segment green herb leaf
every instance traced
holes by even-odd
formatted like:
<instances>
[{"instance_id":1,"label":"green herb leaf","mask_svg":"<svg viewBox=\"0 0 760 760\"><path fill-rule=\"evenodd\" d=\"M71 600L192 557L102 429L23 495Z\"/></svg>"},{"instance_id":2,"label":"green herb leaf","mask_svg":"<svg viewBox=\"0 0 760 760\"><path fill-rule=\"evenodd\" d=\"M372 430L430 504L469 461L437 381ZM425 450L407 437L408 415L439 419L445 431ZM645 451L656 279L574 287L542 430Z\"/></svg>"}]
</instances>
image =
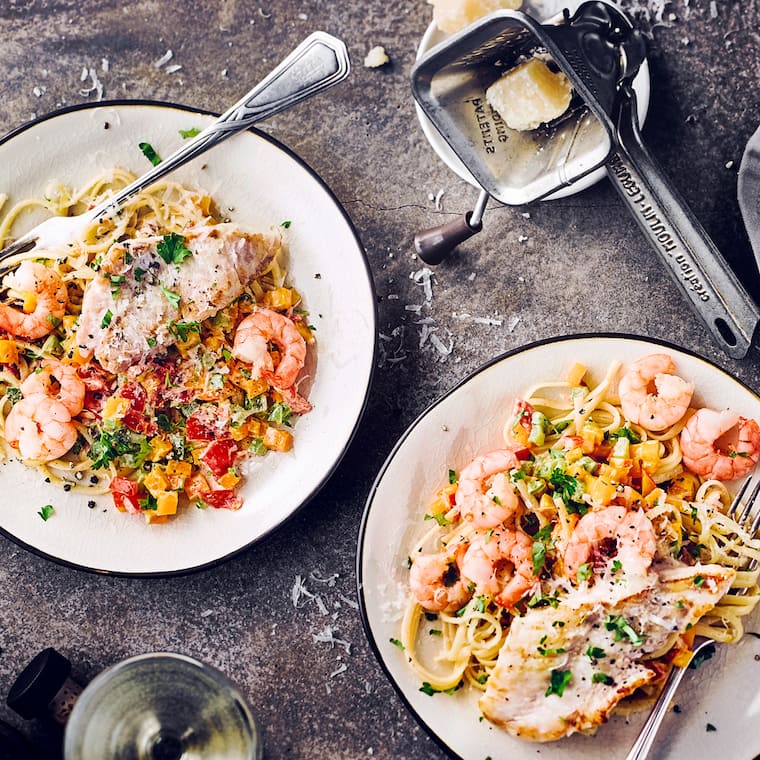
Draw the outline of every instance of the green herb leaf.
<instances>
[{"instance_id":1,"label":"green herb leaf","mask_svg":"<svg viewBox=\"0 0 760 760\"><path fill-rule=\"evenodd\" d=\"M600 672L595 672L592 676L592 683L601 683L605 685L614 685L615 682L613 678L607 674Z\"/></svg>"},{"instance_id":2,"label":"green herb leaf","mask_svg":"<svg viewBox=\"0 0 760 760\"><path fill-rule=\"evenodd\" d=\"M405 648L402 642L399 640L395 638L390 638L389 640L391 644L392 644L398 648L403 651Z\"/></svg>"},{"instance_id":3,"label":"green herb leaf","mask_svg":"<svg viewBox=\"0 0 760 760\"><path fill-rule=\"evenodd\" d=\"M693 581L696 586L701 586L705 583L705 579L702 575L698 575L694 577Z\"/></svg>"},{"instance_id":4,"label":"green herb leaf","mask_svg":"<svg viewBox=\"0 0 760 760\"><path fill-rule=\"evenodd\" d=\"M196 127L191 128L186 130L179 129L178 131L180 135L183 139L186 139L194 137L200 134L200 129Z\"/></svg>"},{"instance_id":5,"label":"green herb leaf","mask_svg":"<svg viewBox=\"0 0 760 760\"><path fill-rule=\"evenodd\" d=\"M569 684L572 678L572 672L569 670L552 670L550 684L545 693L546 698L547 697L555 693L558 697L562 697L565 689Z\"/></svg>"},{"instance_id":6,"label":"green herb leaf","mask_svg":"<svg viewBox=\"0 0 760 760\"><path fill-rule=\"evenodd\" d=\"M40 516L43 521L47 521L53 514L55 510L53 506L48 504L41 507L37 514Z\"/></svg>"},{"instance_id":7,"label":"green herb leaf","mask_svg":"<svg viewBox=\"0 0 760 760\"><path fill-rule=\"evenodd\" d=\"M150 161L153 166L157 166L162 160L153 147L150 143L144 142L140 142L138 145L144 156Z\"/></svg>"},{"instance_id":8,"label":"green herb leaf","mask_svg":"<svg viewBox=\"0 0 760 760\"><path fill-rule=\"evenodd\" d=\"M541 646L537 646L537 650L540 655L545 657L548 656L553 656L566 653L566 649L562 648L545 648Z\"/></svg>"},{"instance_id":9,"label":"green herb leaf","mask_svg":"<svg viewBox=\"0 0 760 760\"><path fill-rule=\"evenodd\" d=\"M627 425L609 433L609 438L627 438L631 444L636 444L641 443L641 438Z\"/></svg>"},{"instance_id":10,"label":"green herb leaf","mask_svg":"<svg viewBox=\"0 0 760 760\"><path fill-rule=\"evenodd\" d=\"M606 654L605 650L599 647L591 646L591 645L586 649L586 654L591 660L605 658Z\"/></svg>"},{"instance_id":11,"label":"green herb leaf","mask_svg":"<svg viewBox=\"0 0 760 760\"><path fill-rule=\"evenodd\" d=\"M537 576L539 575L544 566L546 555L546 544L542 541L534 541L532 547L532 564L533 574Z\"/></svg>"},{"instance_id":12,"label":"green herb leaf","mask_svg":"<svg viewBox=\"0 0 760 760\"><path fill-rule=\"evenodd\" d=\"M286 229L290 228L290 227L292 223L290 220L286 220L282 222L281 222L280 226Z\"/></svg>"},{"instance_id":13,"label":"green herb leaf","mask_svg":"<svg viewBox=\"0 0 760 760\"><path fill-rule=\"evenodd\" d=\"M689 669L697 669L705 662L713 657L715 653L715 646L711 643L694 656L689 665Z\"/></svg>"},{"instance_id":14,"label":"green herb leaf","mask_svg":"<svg viewBox=\"0 0 760 760\"><path fill-rule=\"evenodd\" d=\"M643 639L632 627L622 615L615 616L609 615L605 623L606 630L615 631L615 640L618 641L624 638L628 638L633 646L641 646Z\"/></svg>"},{"instance_id":15,"label":"green herb leaf","mask_svg":"<svg viewBox=\"0 0 760 760\"><path fill-rule=\"evenodd\" d=\"M11 404L15 404L22 399L23 395L19 387L8 386L5 391L5 395L11 402Z\"/></svg>"},{"instance_id":16,"label":"green herb leaf","mask_svg":"<svg viewBox=\"0 0 760 760\"><path fill-rule=\"evenodd\" d=\"M452 485L457 483L457 474L455 470L449 468L448 473L448 482Z\"/></svg>"},{"instance_id":17,"label":"green herb leaf","mask_svg":"<svg viewBox=\"0 0 760 760\"><path fill-rule=\"evenodd\" d=\"M579 566L577 570L577 580L580 582L585 582L591 577L593 569L591 563L587 562Z\"/></svg>"},{"instance_id":18,"label":"green herb leaf","mask_svg":"<svg viewBox=\"0 0 760 760\"><path fill-rule=\"evenodd\" d=\"M111 311L107 310L104 314L101 320L100 326L101 330L107 328L110 324L112 320L113 315Z\"/></svg>"},{"instance_id":19,"label":"green herb leaf","mask_svg":"<svg viewBox=\"0 0 760 760\"><path fill-rule=\"evenodd\" d=\"M186 258L192 255L192 251L185 245L186 238L176 233L172 233L164 236L162 240L157 244L156 250L160 257L168 264L179 264Z\"/></svg>"},{"instance_id":20,"label":"green herb leaf","mask_svg":"<svg viewBox=\"0 0 760 760\"><path fill-rule=\"evenodd\" d=\"M178 308L180 299L179 295L169 290L162 284L159 285L161 291L174 308Z\"/></svg>"}]
</instances>

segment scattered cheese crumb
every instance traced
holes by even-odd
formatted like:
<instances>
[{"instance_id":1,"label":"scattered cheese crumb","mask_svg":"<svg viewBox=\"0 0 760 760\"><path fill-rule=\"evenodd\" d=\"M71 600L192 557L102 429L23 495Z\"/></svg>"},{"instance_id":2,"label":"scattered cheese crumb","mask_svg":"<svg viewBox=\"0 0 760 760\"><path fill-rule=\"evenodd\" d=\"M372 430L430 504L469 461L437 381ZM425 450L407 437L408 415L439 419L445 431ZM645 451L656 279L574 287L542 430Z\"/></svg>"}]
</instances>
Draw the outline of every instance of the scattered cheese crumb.
<instances>
[{"instance_id":1,"label":"scattered cheese crumb","mask_svg":"<svg viewBox=\"0 0 760 760\"><path fill-rule=\"evenodd\" d=\"M383 46L375 46L369 51L364 60L364 66L367 68L378 68L383 66L390 62L390 59Z\"/></svg>"},{"instance_id":2,"label":"scattered cheese crumb","mask_svg":"<svg viewBox=\"0 0 760 760\"><path fill-rule=\"evenodd\" d=\"M733 168L734 164L734 161L732 160L728 160L730 161L726 162L725 167L726 169L730 169Z\"/></svg>"},{"instance_id":3,"label":"scattered cheese crumb","mask_svg":"<svg viewBox=\"0 0 760 760\"><path fill-rule=\"evenodd\" d=\"M170 48L161 58L154 62L154 66L157 68L161 68L173 58L173 52Z\"/></svg>"},{"instance_id":4,"label":"scattered cheese crumb","mask_svg":"<svg viewBox=\"0 0 760 760\"><path fill-rule=\"evenodd\" d=\"M168 66L164 69L165 73L170 74L176 73L178 71L182 69L182 66L178 64L174 64L170 66Z\"/></svg>"}]
</instances>

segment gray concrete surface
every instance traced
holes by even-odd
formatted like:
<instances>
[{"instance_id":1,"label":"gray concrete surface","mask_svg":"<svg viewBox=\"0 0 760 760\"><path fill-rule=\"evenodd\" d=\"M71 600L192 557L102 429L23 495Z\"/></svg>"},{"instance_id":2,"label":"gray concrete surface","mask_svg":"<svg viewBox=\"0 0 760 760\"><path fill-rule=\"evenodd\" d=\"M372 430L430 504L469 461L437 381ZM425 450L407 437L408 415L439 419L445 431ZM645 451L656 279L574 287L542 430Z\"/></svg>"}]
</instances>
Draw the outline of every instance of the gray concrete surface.
<instances>
[{"instance_id":1,"label":"gray concrete surface","mask_svg":"<svg viewBox=\"0 0 760 760\"><path fill-rule=\"evenodd\" d=\"M22 666L42 646L55 646L74 663L74 674L82 683L121 658L146 651L171 649L194 655L220 668L241 686L261 720L268 758L430 758L444 755L405 709L375 661L354 608L356 543L362 510L374 476L401 433L424 408L488 358L535 340L579 332L631 332L672 341L711 359L760 391L760 367L755 354L744 361L730 361L715 345L685 303L606 180L577 196L520 208L490 206L483 231L434 272L432 303L423 310L454 349L445 359L429 343L419 350L419 327L405 305L423 303L420 288L409 276L420 267L411 247L415 232L468 210L477 193L440 163L417 127L408 75L431 12L422 0L367 0L358 4L313 0L225 1L191 4L160 0L3 0L0 4L0 133L64 105L95 100L79 77L84 67L96 69L106 98L162 99L220 112L308 33L319 27L345 38L355 63L351 80L329 93L267 123L265 129L299 154L330 185L355 223L367 251L378 294L379 330L405 360L394 364L379 357L365 418L341 466L312 503L271 537L219 567L186 577L153 580L98 577L38 558L0 537L0 694ZM760 296L760 284L736 202L736 172L745 143L760 123L758 44L760 8L743 0L721 0L714 19L709 0L675 0L667 6L666 23L654 29L651 49L652 99L644 138L754 297ZM335 634L350 644L348 651L312 639L326 624L315 604L294 608L290 594L297 574L335 610ZM55 753L55 732L41 723L24 723L0 704L0 715ZM374 71L361 66L365 53L384 44L392 63ZM153 65L169 48L182 69L171 75ZM454 318L454 312L501 320L496 326ZM334 586L318 582L334 575Z\"/></svg>"}]
</instances>

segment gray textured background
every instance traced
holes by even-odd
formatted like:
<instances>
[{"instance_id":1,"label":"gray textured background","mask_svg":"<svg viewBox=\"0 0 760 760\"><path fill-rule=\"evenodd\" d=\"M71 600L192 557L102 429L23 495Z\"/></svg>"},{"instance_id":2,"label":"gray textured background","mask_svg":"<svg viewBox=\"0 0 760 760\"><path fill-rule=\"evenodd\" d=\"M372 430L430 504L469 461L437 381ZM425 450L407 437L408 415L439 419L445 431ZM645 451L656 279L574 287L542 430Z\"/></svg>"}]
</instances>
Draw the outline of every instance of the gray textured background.
<instances>
[{"instance_id":1,"label":"gray textured background","mask_svg":"<svg viewBox=\"0 0 760 760\"><path fill-rule=\"evenodd\" d=\"M79 78L84 67L96 69L105 97L161 99L221 112L309 32L319 27L346 39L355 67L348 83L267 123L264 129L298 153L328 183L351 216L368 253L378 295L381 342L400 362L379 358L365 419L340 468L310 505L268 539L220 567L187 577L153 580L99 577L53 564L0 539L0 692L5 692L17 670L42 646L54 645L74 663L74 674L82 683L122 657L153 650L171 649L194 655L222 669L241 686L261 720L268 758L429 758L443 754L406 711L378 667L366 641L355 605L355 549L361 514L371 482L399 435L426 406L489 358L530 341L576 332L630 332L671 340L716 362L759 390L758 360L728 361L695 318L606 180L575 197L518 208L491 206L483 231L434 273L432 302L420 315L432 318L439 337L454 348L445 361L429 342L420 350L420 326L405 305L423 303L422 288L409 277L421 264L413 258L413 233L470 209L477 192L456 178L436 157L417 126L408 75L431 12L423 0L301 1L178 3L167 0L1 0L0 5L0 133L62 106L96 100ZM756 1L719 0L713 19L708 0L670 2L665 24L654 29L651 54L652 94L645 140L755 298L760 286L736 202L736 171L745 144L760 122L759 10ZM295 608L290 593L298 574L331 610L325 617L313 602ZM41 724L24 724L0 704L0 717L53 746L55 734ZM374 71L361 66L367 50L384 44L392 63ZM331 646L313 639L329 623L349 646ZM181 69L171 75L153 65L169 48ZM454 312L501 319L501 325L480 324L452 317ZM442 190L440 211L430 199Z\"/></svg>"}]
</instances>

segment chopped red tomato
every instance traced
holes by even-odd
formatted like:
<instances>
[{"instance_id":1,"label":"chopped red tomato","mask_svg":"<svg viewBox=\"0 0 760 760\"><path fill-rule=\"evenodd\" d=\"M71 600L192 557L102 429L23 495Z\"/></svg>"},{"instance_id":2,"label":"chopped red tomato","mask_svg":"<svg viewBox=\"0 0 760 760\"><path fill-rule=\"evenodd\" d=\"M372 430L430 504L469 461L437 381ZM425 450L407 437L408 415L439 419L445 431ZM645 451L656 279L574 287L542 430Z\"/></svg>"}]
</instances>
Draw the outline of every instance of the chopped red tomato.
<instances>
[{"instance_id":1,"label":"chopped red tomato","mask_svg":"<svg viewBox=\"0 0 760 760\"><path fill-rule=\"evenodd\" d=\"M204 503L214 508L222 508L234 510L240 509L242 505L242 498L237 495L233 489L223 489L221 490L211 490L201 492L199 496Z\"/></svg>"},{"instance_id":2,"label":"chopped red tomato","mask_svg":"<svg viewBox=\"0 0 760 760\"><path fill-rule=\"evenodd\" d=\"M213 429L202 416L195 412L186 420L186 435L189 440L198 441L206 440L211 441L216 437Z\"/></svg>"},{"instance_id":3,"label":"chopped red tomato","mask_svg":"<svg viewBox=\"0 0 760 760\"><path fill-rule=\"evenodd\" d=\"M116 391L119 397L130 400L130 406L122 419L122 423L130 429L136 432L147 435L155 435L158 431L157 424L145 414L145 408L147 399L147 395L145 391L138 383L127 382Z\"/></svg>"},{"instance_id":4,"label":"chopped red tomato","mask_svg":"<svg viewBox=\"0 0 760 760\"><path fill-rule=\"evenodd\" d=\"M200 458L209 468L214 475L219 477L225 474L230 468L234 461L238 451L238 447L234 441L229 439L219 440L211 442Z\"/></svg>"},{"instance_id":5,"label":"chopped red tomato","mask_svg":"<svg viewBox=\"0 0 760 760\"><path fill-rule=\"evenodd\" d=\"M139 498L139 486L137 482L121 476L116 476L111 481L110 486L115 506L119 511L133 513L140 513Z\"/></svg>"}]
</instances>

